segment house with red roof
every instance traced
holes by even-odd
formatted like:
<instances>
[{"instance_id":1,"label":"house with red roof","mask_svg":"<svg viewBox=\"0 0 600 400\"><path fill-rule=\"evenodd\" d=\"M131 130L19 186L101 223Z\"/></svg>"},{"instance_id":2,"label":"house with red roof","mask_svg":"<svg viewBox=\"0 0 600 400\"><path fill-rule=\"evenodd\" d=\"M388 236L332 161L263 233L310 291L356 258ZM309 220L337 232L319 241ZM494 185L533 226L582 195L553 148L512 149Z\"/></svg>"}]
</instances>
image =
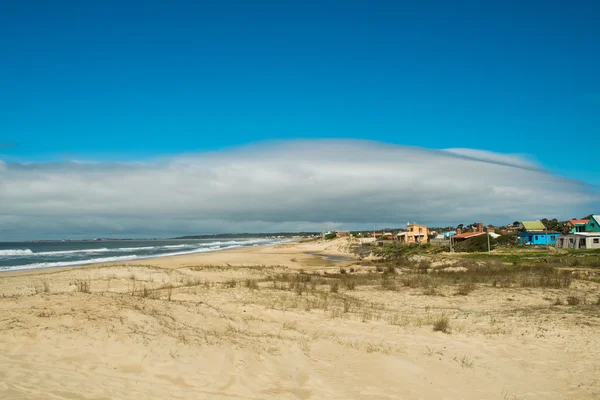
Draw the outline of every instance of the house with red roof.
<instances>
[{"instance_id":1,"label":"house with red roof","mask_svg":"<svg viewBox=\"0 0 600 400\"><path fill-rule=\"evenodd\" d=\"M590 220L586 219L572 219L568 221L567 220L566 224L569 229L570 234L571 233L584 232L586 231L586 226Z\"/></svg>"}]
</instances>

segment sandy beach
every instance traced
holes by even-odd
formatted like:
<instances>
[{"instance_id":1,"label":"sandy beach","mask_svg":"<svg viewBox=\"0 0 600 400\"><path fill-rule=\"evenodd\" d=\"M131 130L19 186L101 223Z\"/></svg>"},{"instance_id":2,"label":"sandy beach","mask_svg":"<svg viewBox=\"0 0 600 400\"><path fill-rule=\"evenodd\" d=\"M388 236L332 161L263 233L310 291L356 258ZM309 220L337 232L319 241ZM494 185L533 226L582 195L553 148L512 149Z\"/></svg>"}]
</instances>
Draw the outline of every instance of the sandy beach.
<instances>
[{"instance_id":1,"label":"sandy beach","mask_svg":"<svg viewBox=\"0 0 600 400\"><path fill-rule=\"evenodd\" d=\"M372 264L349 255L346 238L327 242L292 243L121 263L3 273L0 277L0 398L5 399L497 399L590 399L600 397L600 307L595 304L600 284L576 279L567 289L504 287L479 284L467 295L458 295L453 285L438 285L433 292L401 282L404 273L400 268L393 278L399 285L392 287L363 282L379 273ZM575 307L556 301L569 296L588 300ZM450 326L443 332L431 328L442 317ZM348 257L344 260L325 258L317 254Z\"/></svg>"}]
</instances>

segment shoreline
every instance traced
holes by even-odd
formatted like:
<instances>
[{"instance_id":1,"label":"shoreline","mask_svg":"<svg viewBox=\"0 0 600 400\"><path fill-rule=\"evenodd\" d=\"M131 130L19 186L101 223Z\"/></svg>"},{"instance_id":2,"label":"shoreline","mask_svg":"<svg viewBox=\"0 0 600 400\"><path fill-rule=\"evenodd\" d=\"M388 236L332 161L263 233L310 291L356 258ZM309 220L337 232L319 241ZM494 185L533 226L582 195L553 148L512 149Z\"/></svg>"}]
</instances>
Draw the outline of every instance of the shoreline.
<instances>
[{"instance_id":1,"label":"shoreline","mask_svg":"<svg viewBox=\"0 0 600 400\"><path fill-rule=\"evenodd\" d=\"M120 266L144 266L168 269L176 269L188 266L215 265L245 266L252 265L279 265L289 267L311 267L302 263L308 258L323 258L324 262L345 263L357 261L351 255L329 248L332 242L303 242L299 240L291 240L278 243L243 247L194 253L140 257L132 260L104 262L100 263L95 262L64 266L46 267L4 271L0 271L0 277L36 275L59 273L76 269L81 270ZM289 261L283 257L288 254L292 257ZM344 257L348 260L336 260L337 257ZM242 261L244 257L255 262ZM329 253L318 254L328 249ZM272 263L260 262L263 260L271 261Z\"/></svg>"}]
</instances>

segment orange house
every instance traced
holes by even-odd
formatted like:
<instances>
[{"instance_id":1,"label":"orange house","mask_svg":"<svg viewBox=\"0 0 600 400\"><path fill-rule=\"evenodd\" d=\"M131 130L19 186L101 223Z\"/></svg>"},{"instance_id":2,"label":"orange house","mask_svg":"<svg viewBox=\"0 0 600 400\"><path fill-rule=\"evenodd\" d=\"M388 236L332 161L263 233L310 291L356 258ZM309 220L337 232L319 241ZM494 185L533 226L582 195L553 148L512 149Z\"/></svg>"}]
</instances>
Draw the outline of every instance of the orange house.
<instances>
[{"instance_id":1,"label":"orange house","mask_svg":"<svg viewBox=\"0 0 600 400\"><path fill-rule=\"evenodd\" d=\"M428 227L414 223L407 223L407 232L403 232L398 234L398 238L402 243L409 244L424 244L428 242Z\"/></svg>"}]
</instances>

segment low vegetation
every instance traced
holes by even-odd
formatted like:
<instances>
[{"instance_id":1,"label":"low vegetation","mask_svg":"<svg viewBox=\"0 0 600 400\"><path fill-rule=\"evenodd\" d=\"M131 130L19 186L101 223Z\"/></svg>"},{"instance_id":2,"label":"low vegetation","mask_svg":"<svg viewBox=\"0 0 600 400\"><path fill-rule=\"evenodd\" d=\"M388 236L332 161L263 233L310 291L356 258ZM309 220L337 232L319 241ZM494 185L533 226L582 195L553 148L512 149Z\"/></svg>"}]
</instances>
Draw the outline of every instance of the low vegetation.
<instances>
[{"instance_id":1,"label":"low vegetation","mask_svg":"<svg viewBox=\"0 0 600 400\"><path fill-rule=\"evenodd\" d=\"M448 317L444 316L441 316L434 321L433 326L433 331L438 332L442 332L447 334L450 333L450 323Z\"/></svg>"}]
</instances>

